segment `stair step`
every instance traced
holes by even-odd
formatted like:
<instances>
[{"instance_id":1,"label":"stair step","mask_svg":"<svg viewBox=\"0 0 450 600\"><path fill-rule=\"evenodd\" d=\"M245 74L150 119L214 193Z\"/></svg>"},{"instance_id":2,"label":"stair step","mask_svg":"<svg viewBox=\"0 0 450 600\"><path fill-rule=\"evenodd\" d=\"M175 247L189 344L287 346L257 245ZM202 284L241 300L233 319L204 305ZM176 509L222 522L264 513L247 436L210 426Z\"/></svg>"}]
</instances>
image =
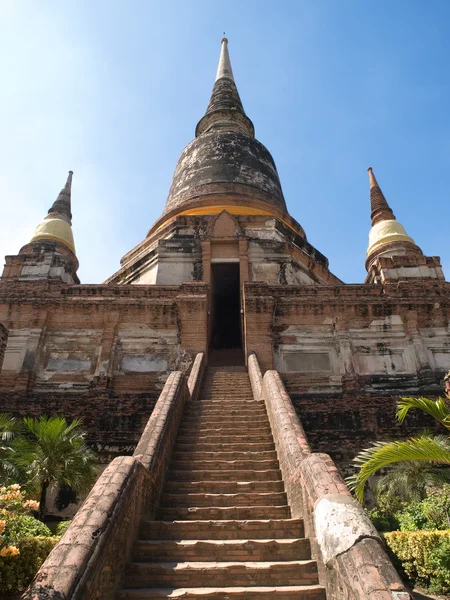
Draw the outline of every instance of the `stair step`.
<instances>
[{"instance_id":1,"label":"stair step","mask_svg":"<svg viewBox=\"0 0 450 600\"><path fill-rule=\"evenodd\" d=\"M143 563L130 563L125 570L125 587L139 587L152 585L156 587L188 587L194 585L198 587L225 586L232 581L235 586L259 586L282 585L288 581L291 585L309 585L318 583L317 564L312 560L295 560L297 561L243 562L191 562Z\"/></svg>"},{"instance_id":2,"label":"stair step","mask_svg":"<svg viewBox=\"0 0 450 600\"><path fill-rule=\"evenodd\" d=\"M263 409L264 405L260 402L250 398L234 399L230 399L230 396L234 396L234 392L230 392L220 397L214 394L214 398L208 397L203 397L196 401L191 401L185 406L190 409L199 408L214 408L232 410L242 407L244 409Z\"/></svg>"},{"instance_id":3,"label":"stair step","mask_svg":"<svg viewBox=\"0 0 450 600\"><path fill-rule=\"evenodd\" d=\"M179 436L177 439L177 443L182 444L202 444L206 443L211 444L244 444L247 439L248 444L269 444L273 442L272 435L266 434L262 435L217 435L208 437L200 434Z\"/></svg>"},{"instance_id":4,"label":"stair step","mask_svg":"<svg viewBox=\"0 0 450 600\"><path fill-rule=\"evenodd\" d=\"M253 398L252 394L236 396L234 390L219 392L212 390L212 391L199 397L197 401L200 406L213 408L218 407L225 410L233 410L240 406L250 409L262 409L264 406L261 402L257 401Z\"/></svg>"},{"instance_id":5,"label":"stair step","mask_svg":"<svg viewBox=\"0 0 450 600\"><path fill-rule=\"evenodd\" d=\"M212 425L232 426L236 424L248 426L253 424L256 425L268 425L269 421L267 415L249 415L245 419L237 410L235 415L234 413L229 414L223 413L211 416L207 414L205 415L200 413L193 415L183 415L182 424L189 426L198 424L205 425L209 424Z\"/></svg>"},{"instance_id":6,"label":"stair step","mask_svg":"<svg viewBox=\"0 0 450 600\"><path fill-rule=\"evenodd\" d=\"M247 451L231 450L201 451L195 448L184 451L175 451L172 456L172 460L176 461L185 460L193 460L197 461L202 460L223 460L228 461L233 460L248 460L252 461L257 460L268 460L273 461L277 460L277 455L276 450L255 452Z\"/></svg>"},{"instance_id":7,"label":"stair step","mask_svg":"<svg viewBox=\"0 0 450 600\"><path fill-rule=\"evenodd\" d=\"M171 468L176 471L185 470L232 470L255 469L262 470L279 469L278 459L263 460L252 459L221 460L219 459L203 460L198 460L193 458L192 460L174 460L171 464Z\"/></svg>"},{"instance_id":8,"label":"stair step","mask_svg":"<svg viewBox=\"0 0 450 600\"><path fill-rule=\"evenodd\" d=\"M267 432L262 433L257 431L250 431L246 434L228 434L218 433L207 435L202 432L191 432L187 431L179 434L177 441L180 443L197 443L201 442L216 443L245 443L246 441L249 443L268 443L273 442L273 437L271 433Z\"/></svg>"},{"instance_id":9,"label":"stair step","mask_svg":"<svg viewBox=\"0 0 450 600\"><path fill-rule=\"evenodd\" d=\"M303 538L304 534L303 519L281 519L263 520L259 519L253 520L249 519L244 521L232 520L214 520L202 521L198 520L180 521L142 521L140 529L140 539L169 540L179 539L190 540L213 540L264 539Z\"/></svg>"},{"instance_id":10,"label":"stair step","mask_svg":"<svg viewBox=\"0 0 450 600\"><path fill-rule=\"evenodd\" d=\"M215 388L210 388L202 392L199 397L198 402L219 401L226 404L230 403L247 402L261 403L254 399L252 391L240 391L236 394L236 389L228 389L221 387L217 387Z\"/></svg>"},{"instance_id":11,"label":"stair step","mask_svg":"<svg viewBox=\"0 0 450 600\"><path fill-rule=\"evenodd\" d=\"M193 450L197 450L205 452L239 451L254 452L263 452L275 450L275 444L272 442L246 443L234 442L216 443L198 442L186 443L176 441L175 452L183 452Z\"/></svg>"},{"instance_id":12,"label":"stair step","mask_svg":"<svg viewBox=\"0 0 450 600\"><path fill-rule=\"evenodd\" d=\"M271 430L269 425L263 425L257 424L248 426L246 423L237 424L233 426L226 424L222 426L213 426L203 425L200 423L193 424L191 425L182 423L179 431L180 435L192 434L200 434L206 436L213 436L218 434L223 435L236 435L236 433L242 433L242 435L259 435L263 434L272 435Z\"/></svg>"},{"instance_id":13,"label":"stair step","mask_svg":"<svg viewBox=\"0 0 450 600\"><path fill-rule=\"evenodd\" d=\"M133 562L157 561L194 561L198 562L203 561L266 561L276 556L278 561L306 560L311 558L311 551L309 539L302 539L290 539L222 540L138 540L135 544L133 550Z\"/></svg>"},{"instance_id":14,"label":"stair step","mask_svg":"<svg viewBox=\"0 0 450 600\"><path fill-rule=\"evenodd\" d=\"M325 590L322 586L316 585L309 585L307 586L273 586L265 587L259 586L245 587L183 588L169 589L165 588L155 589L156 588L148 589L143 588L139 589L129 589L121 590L117 596L118 600L162 600L166 599L201 600L205 599L210 600L273 600L277 599L286 600L326 600Z\"/></svg>"},{"instance_id":15,"label":"stair step","mask_svg":"<svg viewBox=\"0 0 450 600\"><path fill-rule=\"evenodd\" d=\"M217 410L219 409L199 408L201 409L187 411L183 416L183 420L190 420L202 418L220 419L225 418L229 419L238 418L247 422L254 418L269 420L266 413L262 411L253 409L241 409L243 410L233 409L227 410L223 409Z\"/></svg>"},{"instance_id":16,"label":"stair step","mask_svg":"<svg viewBox=\"0 0 450 600\"><path fill-rule=\"evenodd\" d=\"M205 380L201 392L204 393L212 389L221 391L222 390L226 390L231 391L235 394L240 395L247 393L251 394L252 390L251 385L248 379L245 381L243 378L235 379L234 376L230 382L230 378L221 380L216 379L214 380Z\"/></svg>"},{"instance_id":17,"label":"stair step","mask_svg":"<svg viewBox=\"0 0 450 600\"><path fill-rule=\"evenodd\" d=\"M173 469L169 470L168 479L175 481L227 481L238 482L261 481L281 481L281 471L278 469L262 469L258 470L252 469L238 469L218 470L214 469L184 470Z\"/></svg>"},{"instance_id":18,"label":"stair step","mask_svg":"<svg viewBox=\"0 0 450 600\"><path fill-rule=\"evenodd\" d=\"M169 506L172 508L195 507L235 507L274 506L283 506L287 504L287 500L285 492L251 493L192 493L188 494L184 493L164 493L161 502L161 506Z\"/></svg>"},{"instance_id":19,"label":"stair step","mask_svg":"<svg viewBox=\"0 0 450 600\"><path fill-rule=\"evenodd\" d=\"M252 436L267 436L266 440L273 436L272 435L269 424L262 424L254 423L250 426L246 426L245 423L237 423L234 425L227 423L220 425L219 423L215 424L197 422L190 424L182 424L179 431L179 435L183 436L187 435L196 436L206 436L213 440L219 437L240 435L245 436L249 439Z\"/></svg>"},{"instance_id":20,"label":"stair step","mask_svg":"<svg viewBox=\"0 0 450 600\"><path fill-rule=\"evenodd\" d=\"M230 406L226 406L223 402L218 403L202 401L195 403L187 403L185 409L185 415L193 416L197 414L219 414L223 413L233 415L240 413L246 416L251 415L267 416L267 412L264 406L257 402L240 402Z\"/></svg>"},{"instance_id":21,"label":"stair step","mask_svg":"<svg viewBox=\"0 0 450 600\"><path fill-rule=\"evenodd\" d=\"M290 508L286 505L278 506L257 506L203 507L196 507L176 508L161 506L157 511L157 519L162 520L225 520L286 519L290 519Z\"/></svg>"},{"instance_id":22,"label":"stair step","mask_svg":"<svg viewBox=\"0 0 450 600\"><path fill-rule=\"evenodd\" d=\"M235 391L231 392L227 392L219 395L217 392L211 392L208 396L204 394L196 399L187 401L185 407L186 410L206 409L215 410L221 410L225 409L234 410L241 406L243 410L254 410L267 414L266 410L265 403L254 399L252 393L237 396Z\"/></svg>"},{"instance_id":23,"label":"stair step","mask_svg":"<svg viewBox=\"0 0 450 600\"><path fill-rule=\"evenodd\" d=\"M204 492L212 494L217 493L224 493L229 494L255 492L260 492L264 493L271 492L284 492L284 485L282 481L252 481L248 482L232 481L172 481L168 480L165 485L165 491L169 493L199 493Z\"/></svg>"}]
</instances>

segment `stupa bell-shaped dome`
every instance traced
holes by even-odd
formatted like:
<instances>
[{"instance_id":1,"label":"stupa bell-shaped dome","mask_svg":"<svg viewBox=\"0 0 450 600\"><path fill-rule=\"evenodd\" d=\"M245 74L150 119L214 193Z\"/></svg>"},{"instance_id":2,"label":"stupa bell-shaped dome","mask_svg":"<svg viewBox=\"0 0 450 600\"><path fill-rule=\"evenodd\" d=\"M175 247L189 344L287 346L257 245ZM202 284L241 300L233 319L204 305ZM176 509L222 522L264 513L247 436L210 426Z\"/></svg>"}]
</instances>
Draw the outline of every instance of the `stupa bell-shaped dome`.
<instances>
[{"instance_id":1,"label":"stupa bell-shaped dome","mask_svg":"<svg viewBox=\"0 0 450 600\"><path fill-rule=\"evenodd\" d=\"M196 130L196 137L183 151L176 167L163 216L169 218L177 214L192 212L207 214L208 209L215 212L222 206L239 214L288 214L275 164L271 155L264 145L254 138L254 126L245 113L235 84L228 52L227 39L223 39L218 71L211 98L205 114L198 124Z\"/></svg>"}]
</instances>

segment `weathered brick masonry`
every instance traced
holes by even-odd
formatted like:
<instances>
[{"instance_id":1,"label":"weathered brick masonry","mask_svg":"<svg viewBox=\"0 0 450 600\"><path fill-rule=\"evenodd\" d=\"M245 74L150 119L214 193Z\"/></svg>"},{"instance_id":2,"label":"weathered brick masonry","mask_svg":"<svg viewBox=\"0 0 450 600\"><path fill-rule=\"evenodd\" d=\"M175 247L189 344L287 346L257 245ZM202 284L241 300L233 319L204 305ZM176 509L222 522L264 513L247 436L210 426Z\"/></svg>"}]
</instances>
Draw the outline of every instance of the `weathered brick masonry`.
<instances>
[{"instance_id":1,"label":"weathered brick masonry","mask_svg":"<svg viewBox=\"0 0 450 600\"><path fill-rule=\"evenodd\" d=\"M6 348L8 336L8 332L6 328L0 323L0 373L2 368L4 356Z\"/></svg>"},{"instance_id":2,"label":"weathered brick masonry","mask_svg":"<svg viewBox=\"0 0 450 600\"><path fill-rule=\"evenodd\" d=\"M450 314L450 283L430 282L419 284L409 283L402 286L350 285L336 287L290 286L269 286L257 283L245 283L246 340L248 350L255 350L266 368L276 367L280 372L314 450L330 453L342 467L369 441L409 435L434 424L432 418L413 412L404 425L399 425L395 418L396 400L403 395L424 395L433 397L443 393L442 380L450 360L449 318ZM434 354L438 355L441 362L436 364ZM326 362L315 368L325 358Z\"/></svg>"},{"instance_id":3,"label":"weathered brick masonry","mask_svg":"<svg viewBox=\"0 0 450 600\"><path fill-rule=\"evenodd\" d=\"M187 284L183 286L161 286L124 288L117 286L80 286L75 288L51 283L13 282L4 279L0 284L0 318L12 332L9 341L9 358L2 371L0 389L2 410L21 416L62 413L71 418L82 418L88 433L88 440L105 456L132 453L170 370L179 367L189 369L195 351L205 347L206 325L205 298L206 286L202 284ZM140 371L142 360L152 361L147 371Z\"/></svg>"}]
</instances>

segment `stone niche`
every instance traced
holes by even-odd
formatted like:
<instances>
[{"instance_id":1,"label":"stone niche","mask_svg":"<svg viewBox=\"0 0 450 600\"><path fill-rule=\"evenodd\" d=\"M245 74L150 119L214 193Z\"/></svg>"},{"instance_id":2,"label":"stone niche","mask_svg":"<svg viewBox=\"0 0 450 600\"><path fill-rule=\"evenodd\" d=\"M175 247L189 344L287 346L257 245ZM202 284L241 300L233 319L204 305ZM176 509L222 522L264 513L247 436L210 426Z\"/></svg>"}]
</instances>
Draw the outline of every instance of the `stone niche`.
<instances>
[{"instance_id":1,"label":"stone niche","mask_svg":"<svg viewBox=\"0 0 450 600\"><path fill-rule=\"evenodd\" d=\"M51 372L90 372L92 369L92 357L87 356L83 353L51 352L48 356L46 371Z\"/></svg>"},{"instance_id":2,"label":"stone niche","mask_svg":"<svg viewBox=\"0 0 450 600\"><path fill-rule=\"evenodd\" d=\"M330 353L320 352L290 351L282 353L281 359L283 372L314 373L330 373L331 369Z\"/></svg>"},{"instance_id":3,"label":"stone niche","mask_svg":"<svg viewBox=\"0 0 450 600\"><path fill-rule=\"evenodd\" d=\"M37 342L41 333L41 329L22 328L24 329L12 329L9 331L9 335L4 355L2 370L2 373L8 372L17 374L21 371L24 364L25 358L27 351L34 351L37 345Z\"/></svg>"},{"instance_id":4,"label":"stone niche","mask_svg":"<svg viewBox=\"0 0 450 600\"><path fill-rule=\"evenodd\" d=\"M398 348L388 348L386 344L382 344L382 349L359 347L355 353L355 360L357 372L361 374L385 374L408 373L413 371L407 367L407 360L404 349Z\"/></svg>"},{"instance_id":5,"label":"stone niche","mask_svg":"<svg viewBox=\"0 0 450 600\"><path fill-rule=\"evenodd\" d=\"M313 376L320 376L331 377L339 374L339 357L330 324L325 324L314 329L292 326L286 328L280 335L280 343L275 354L275 361L276 369L283 373L295 373Z\"/></svg>"},{"instance_id":6,"label":"stone niche","mask_svg":"<svg viewBox=\"0 0 450 600\"><path fill-rule=\"evenodd\" d=\"M141 372L139 373L151 372L166 371L168 367L168 361L163 357L152 354L125 354L122 356L121 367L122 372Z\"/></svg>"},{"instance_id":7,"label":"stone niche","mask_svg":"<svg viewBox=\"0 0 450 600\"><path fill-rule=\"evenodd\" d=\"M379 319L374 319L366 329L350 329L349 333L353 351L353 359L357 373L361 375L381 375L410 374L416 371L417 366L414 348L407 336L403 322L399 315L394 315Z\"/></svg>"},{"instance_id":8,"label":"stone niche","mask_svg":"<svg viewBox=\"0 0 450 600\"><path fill-rule=\"evenodd\" d=\"M430 365L433 370L447 372L450 368L450 327L432 327L434 328L421 329L419 333L427 350Z\"/></svg>"},{"instance_id":9,"label":"stone niche","mask_svg":"<svg viewBox=\"0 0 450 600\"><path fill-rule=\"evenodd\" d=\"M103 330L49 330L46 335L42 361L37 356L38 374L38 385L60 381L89 383L92 379L97 366L101 345Z\"/></svg>"},{"instance_id":10,"label":"stone niche","mask_svg":"<svg viewBox=\"0 0 450 600\"><path fill-rule=\"evenodd\" d=\"M171 358L175 353L178 346L178 332L174 329L155 329L145 324L123 323L118 333L115 360L115 373L119 374L134 373L141 373L164 372L171 368Z\"/></svg>"}]
</instances>

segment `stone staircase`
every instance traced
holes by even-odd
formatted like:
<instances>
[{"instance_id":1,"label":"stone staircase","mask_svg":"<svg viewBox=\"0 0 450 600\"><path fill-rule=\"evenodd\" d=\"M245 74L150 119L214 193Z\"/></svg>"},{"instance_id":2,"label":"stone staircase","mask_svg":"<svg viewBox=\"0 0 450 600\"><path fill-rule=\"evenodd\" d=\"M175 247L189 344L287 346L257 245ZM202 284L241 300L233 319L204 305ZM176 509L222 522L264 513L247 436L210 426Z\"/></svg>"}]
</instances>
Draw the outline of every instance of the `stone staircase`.
<instances>
[{"instance_id":1,"label":"stone staircase","mask_svg":"<svg viewBox=\"0 0 450 600\"><path fill-rule=\"evenodd\" d=\"M151 600L172 598L228 600L235 599L260 600L280 599L289 600L325 600L325 589L318 584L317 564L311 558L309 539L304 538L303 524L301 520L291 518L267 414L263 403L254 401L247 371L240 367L208 368L205 376L199 400L186 405L165 487L155 521L144 522L134 548L132 562L127 566L122 588L117 595L118 600Z\"/></svg>"}]
</instances>

